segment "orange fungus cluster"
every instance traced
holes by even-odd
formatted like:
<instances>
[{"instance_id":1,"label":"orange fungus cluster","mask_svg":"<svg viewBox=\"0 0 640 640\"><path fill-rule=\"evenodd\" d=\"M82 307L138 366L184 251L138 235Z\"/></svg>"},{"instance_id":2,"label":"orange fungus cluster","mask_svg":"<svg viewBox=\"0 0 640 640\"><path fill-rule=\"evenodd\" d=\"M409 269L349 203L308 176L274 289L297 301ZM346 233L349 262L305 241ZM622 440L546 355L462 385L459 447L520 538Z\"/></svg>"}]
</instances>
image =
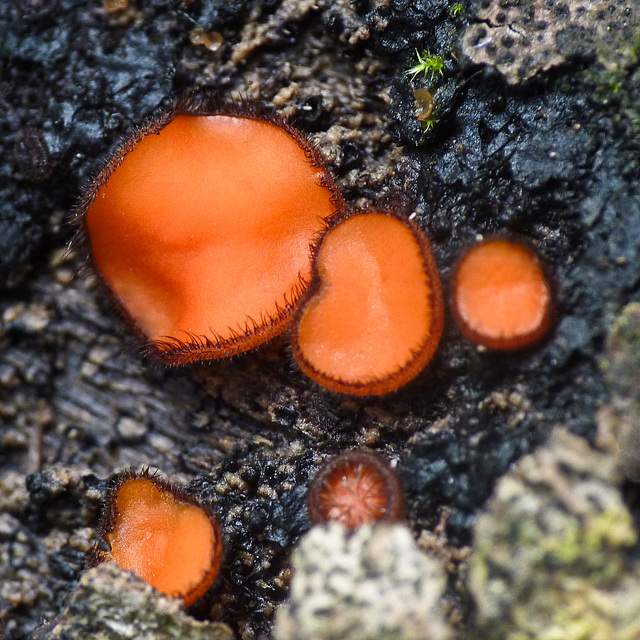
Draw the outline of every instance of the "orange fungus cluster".
<instances>
[{"instance_id":1,"label":"orange fungus cluster","mask_svg":"<svg viewBox=\"0 0 640 640\"><path fill-rule=\"evenodd\" d=\"M145 127L118 149L88 190L80 209L96 267L122 313L158 360L173 365L227 357L254 348L290 328L295 358L303 372L327 389L353 395L379 395L393 391L414 378L432 358L442 335L444 311L440 280L427 236L418 226L396 212L380 210L350 212L316 149L301 133L282 120L245 104L224 107L201 98L185 103ZM452 302L453 314L465 337L495 349L520 348L541 337L551 325L551 290L535 255L522 245L499 239L472 248L459 263L454 275Z\"/></svg>"},{"instance_id":2,"label":"orange fungus cluster","mask_svg":"<svg viewBox=\"0 0 640 640\"><path fill-rule=\"evenodd\" d=\"M147 473L125 473L114 487L107 501L103 525L103 537L110 547L108 552L94 551L94 561L113 561L126 570L131 571L167 595L182 598L188 607L206 592L213 583L219 571L222 560L222 538L217 522L211 514L180 489Z\"/></svg>"}]
</instances>

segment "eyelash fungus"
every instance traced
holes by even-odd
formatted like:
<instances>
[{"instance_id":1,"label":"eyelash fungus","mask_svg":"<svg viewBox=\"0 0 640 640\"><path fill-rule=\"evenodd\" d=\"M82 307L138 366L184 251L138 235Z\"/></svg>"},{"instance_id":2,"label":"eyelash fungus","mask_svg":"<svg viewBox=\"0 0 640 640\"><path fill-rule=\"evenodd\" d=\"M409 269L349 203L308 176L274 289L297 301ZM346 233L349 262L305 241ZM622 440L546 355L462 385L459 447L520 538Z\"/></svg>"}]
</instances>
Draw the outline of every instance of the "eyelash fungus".
<instances>
[{"instance_id":1,"label":"eyelash fungus","mask_svg":"<svg viewBox=\"0 0 640 640\"><path fill-rule=\"evenodd\" d=\"M113 561L126 570L131 571L168 596L182 598L187 606L191 605L210 588L218 574L222 562L223 550L221 532L215 518L182 489L145 471L123 473L108 495L103 516L102 537L110 544L111 550L107 552L95 549L88 563L94 566L104 561Z\"/></svg>"},{"instance_id":2,"label":"eyelash fungus","mask_svg":"<svg viewBox=\"0 0 640 640\"><path fill-rule=\"evenodd\" d=\"M465 252L454 270L452 281L452 309L454 317L462 333L471 341L489 348L504 350L521 348L529 345L543 337L551 326L554 307L553 294L544 269L535 253L524 244L503 238L492 238L472 247Z\"/></svg>"},{"instance_id":3,"label":"eyelash fungus","mask_svg":"<svg viewBox=\"0 0 640 640\"><path fill-rule=\"evenodd\" d=\"M347 209L341 194L314 146L297 130L278 117L248 102L225 106L203 96L182 101L176 108L143 127L117 150L89 188L78 210L90 243L93 259L117 306L139 336L147 342L149 352L167 365L176 365L230 356L253 348L282 333L288 327L297 304L307 286L311 271L310 248L317 236Z\"/></svg>"},{"instance_id":4,"label":"eyelash fungus","mask_svg":"<svg viewBox=\"0 0 640 640\"><path fill-rule=\"evenodd\" d=\"M402 488L397 474L387 460L376 454L363 450L351 450L343 453L329 460L320 470L313 480L308 495L308 507L311 520L315 524L331 521L338 521L351 530L363 524L381 521L398 521L403 515Z\"/></svg>"},{"instance_id":5,"label":"eyelash fungus","mask_svg":"<svg viewBox=\"0 0 640 640\"><path fill-rule=\"evenodd\" d=\"M415 377L431 359L437 347L443 330L444 308L440 280L427 237L418 226L393 212L382 210L356 213L326 232L317 248L312 284L296 315L292 331L293 354L302 371L319 384L331 390L354 395L381 395L397 389Z\"/></svg>"}]
</instances>

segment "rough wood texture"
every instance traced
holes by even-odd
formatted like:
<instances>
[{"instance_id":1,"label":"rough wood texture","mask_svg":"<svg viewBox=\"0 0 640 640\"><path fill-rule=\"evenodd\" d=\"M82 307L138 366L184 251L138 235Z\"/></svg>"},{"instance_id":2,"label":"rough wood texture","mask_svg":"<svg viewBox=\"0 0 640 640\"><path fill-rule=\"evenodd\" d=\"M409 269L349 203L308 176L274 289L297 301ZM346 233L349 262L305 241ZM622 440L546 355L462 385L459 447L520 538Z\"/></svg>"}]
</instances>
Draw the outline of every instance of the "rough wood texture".
<instances>
[{"instance_id":1,"label":"rough wood texture","mask_svg":"<svg viewBox=\"0 0 640 640\"><path fill-rule=\"evenodd\" d=\"M416 535L433 530L447 508L446 541L451 550L470 544L473 523L499 479L516 460L546 438L556 423L593 438L596 408L606 401L606 387L598 363L608 326L626 303L639 297L640 235L638 69L622 66L614 73L599 65L597 51L513 88L494 69L469 66L461 54L460 38L475 15L472 7L457 13L449 0L274 2L243 0L196 2L132 0L126 10L111 12L84 0L18 0L0 3L0 272L3 279L0 308L0 627L4 638L16 640L62 610L81 575L84 554L92 544L107 478L124 467L150 465L183 483L218 510L227 553L219 581L192 613L229 623L238 637L250 640L269 633L274 609L287 596L289 549L310 526L304 502L308 480L324 457L364 444L395 459L404 484L409 524ZM207 85L230 97L241 94L271 104L313 136L350 205L395 204L428 232L445 285L460 250L479 235L500 231L524 235L537 245L556 276L559 296L556 323L548 341L524 353L496 354L480 351L462 339L448 317L440 349L426 371L399 392L376 400L344 398L318 389L295 369L284 339L233 361L187 370L166 370L141 358L87 270L78 276L85 255L63 252L74 231L67 223L84 181L98 169L106 150L172 95L195 85ZM415 63L415 48L444 56L444 75L412 80L403 72ZM417 118L413 90L427 87L435 100L432 128ZM196 29L221 33L225 42L214 52L189 35ZM465 603L465 583L452 597Z\"/></svg>"}]
</instances>

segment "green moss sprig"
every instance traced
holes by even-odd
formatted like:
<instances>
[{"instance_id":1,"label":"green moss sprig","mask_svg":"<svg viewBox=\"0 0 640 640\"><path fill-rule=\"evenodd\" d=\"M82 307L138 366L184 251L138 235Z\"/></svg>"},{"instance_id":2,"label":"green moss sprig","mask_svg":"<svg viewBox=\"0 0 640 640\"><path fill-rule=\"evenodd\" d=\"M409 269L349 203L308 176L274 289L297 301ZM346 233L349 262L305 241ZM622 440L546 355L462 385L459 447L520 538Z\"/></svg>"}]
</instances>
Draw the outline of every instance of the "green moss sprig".
<instances>
[{"instance_id":1,"label":"green moss sprig","mask_svg":"<svg viewBox=\"0 0 640 640\"><path fill-rule=\"evenodd\" d=\"M435 75L442 75L444 67L444 57L435 54L431 54L428 50L424 50L421 55L416 48L417 63L405 71L405 75L410 76L412 81L423 72L426 80L429 76L432 80Z\"/></svg>"}]
</instances>

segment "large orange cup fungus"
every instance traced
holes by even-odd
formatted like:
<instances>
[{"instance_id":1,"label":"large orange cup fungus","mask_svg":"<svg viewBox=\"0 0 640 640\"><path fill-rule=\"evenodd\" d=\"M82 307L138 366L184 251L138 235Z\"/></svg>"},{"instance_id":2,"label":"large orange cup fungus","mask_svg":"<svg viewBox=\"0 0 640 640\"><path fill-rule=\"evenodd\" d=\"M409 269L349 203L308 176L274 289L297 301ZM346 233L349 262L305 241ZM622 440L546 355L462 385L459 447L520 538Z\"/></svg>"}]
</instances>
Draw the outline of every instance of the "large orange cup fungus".
<instances>
[{"instance_id":1,"label":"large orange cup fungus","mask_svg":"<svg viewBox=\"0 0 640 640\"><path fill-rule=\"evenodd\" d=\"M443 330L443 304L440 280L427 238L417 225L388 211L356 213L328 231L319 244L312 285L296 316L292 334L293 353L302 371L318 383L332 390L355 395L380 395L398 388L416 376L433 356Z\"/></svg>"},{"instance_id":2,"label":"large orange cup fungus","mask_svg":"<svg viewBox=\"0 0 640 640\"><path fill-rule=\"evenodd\" d=\"M81 208L95 264L118 304L137 332L149 342L149 351L167 364L179 364L228 356L251 349L285 331L311 274L311 245L345 203L315 148L296 130L279 119L242 104L224 109L206 106L184 106L147 126L120 148L90 188Z\"/></svg>"},{"instance_id":3,"label":"large orange cup fungus","mask_svg":"<svg viewBox=\"0 0 640 640\"><path fill-rule=\"evenodd\" d=\"M350 529L380 521L397 521L402 517L403 511L402 486L395 471L384 458L371 452L363 450L351 450L343 453L328 461L314 478L308 496L309 513L313 523L318 524L329 521L337 521Z\"/></svg>"},{"instance_id":4,"label":"large orange cup fungus","mask_svg":"<svg viewBox=\"0 0 640 640\"><path fill-rule=\"evenodd\" d=\"M137 474L127 473L118 481L107 501L103 526L103 537L111 546L110 552L94 551L93 562L114 561L124 569L133 572L166 595L183 598L187 607L205 593L213 583L219 571L223 554L221 533L214 517L182 490L145 472Z\"/></svg>"},{"instance_id":5,"label":"large orange cup fungus","mask_svg":"<svg viewBox=\"0 0 640 640\"><path fill-rule=\"evenodd\" d=\"M452 307L454 316L462 333L473 342L494 349L514 349L527 346L541 338L548 330L551 324L553 311L553 297L551 287L538 258L530 248L520 243L502 238L493 238L475 245L463 255L454 271L452 283Z\"/></svg>"}]
</instances>

